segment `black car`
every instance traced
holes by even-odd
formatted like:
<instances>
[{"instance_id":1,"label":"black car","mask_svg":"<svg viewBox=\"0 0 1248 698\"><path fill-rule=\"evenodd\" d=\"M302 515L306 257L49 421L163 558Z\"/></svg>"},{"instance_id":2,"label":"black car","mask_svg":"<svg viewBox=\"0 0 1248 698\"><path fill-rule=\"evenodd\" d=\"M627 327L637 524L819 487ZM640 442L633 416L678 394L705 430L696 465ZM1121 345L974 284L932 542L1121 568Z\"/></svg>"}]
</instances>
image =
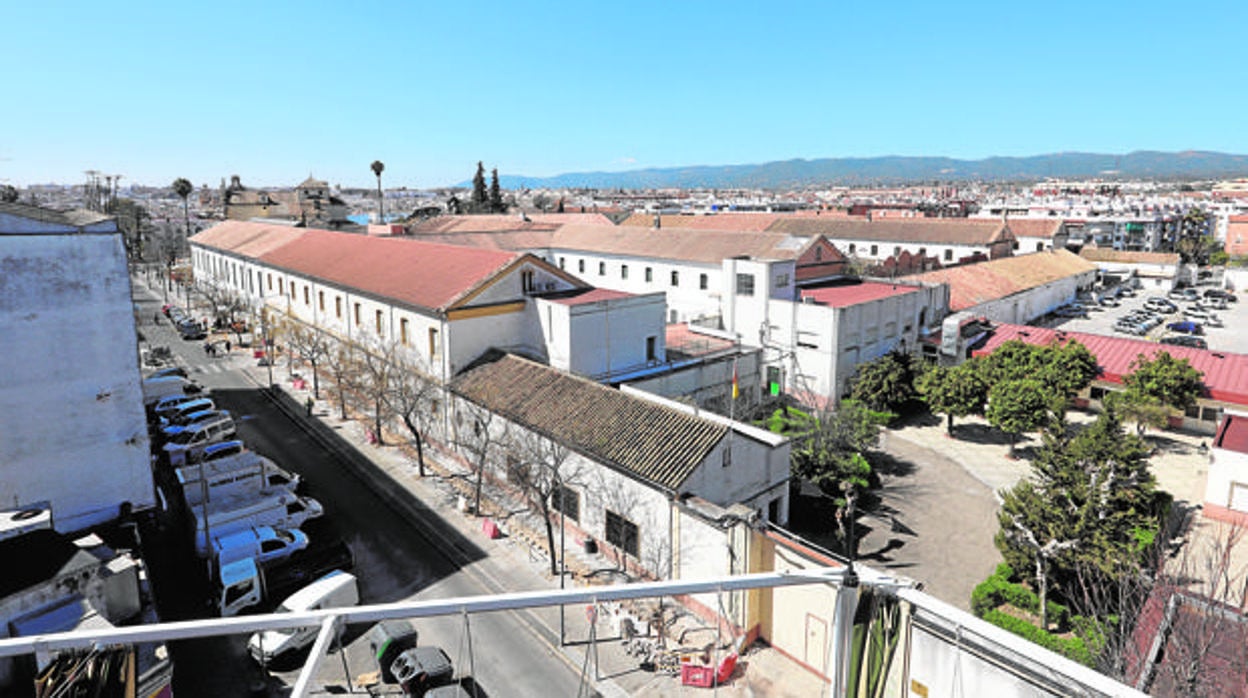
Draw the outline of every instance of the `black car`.
<instances>
[{"instance_id":1,"label":"black car","mask_svg":"<svg viewBox=\"0 0 1248 698\"><path fill-rule=\"evenodd\" d=\"M1202 294L1206 298L1219 298L1231 302L1236 302L1237 299L1234 293L1221 289L1208 289Z\"/></svg>"},{"instance_id":2,"label":"black car","mask_svg":"<svg viewBox=\"0 0 1248 698\"><path fill-rule=\"evenodd\" d=\"M1183 335L1185 336L1176 336L1166 337L1160 340L1160 343L1169 345L1182 346L1201 349L1207 349L1207 342L1203 339L1199 337Z\"/></svg>"},{"instance_id":3,"label":"black car","mask_svg":"<svg viewBox=\"0 0 1248 698\"><path fill-rule=\"evenodd\" d=\"M187 319L177 323L177 329L183 340L193 340L204 339L207 335L202 325L196 321L191 319Z\"/></svg>"}]
</instances>

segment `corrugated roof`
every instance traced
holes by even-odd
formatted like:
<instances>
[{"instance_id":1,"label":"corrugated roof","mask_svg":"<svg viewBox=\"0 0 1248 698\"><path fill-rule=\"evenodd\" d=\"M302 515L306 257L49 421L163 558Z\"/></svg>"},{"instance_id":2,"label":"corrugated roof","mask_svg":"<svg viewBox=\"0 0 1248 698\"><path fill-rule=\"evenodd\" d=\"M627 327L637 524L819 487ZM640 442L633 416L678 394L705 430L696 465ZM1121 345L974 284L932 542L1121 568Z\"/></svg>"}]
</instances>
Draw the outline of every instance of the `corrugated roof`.
<instances>
[{"instance_id":1,"label":"corrugated roof","mask_svg":"<svg viewBox=\"0 0 1248 698\"><path fill-rule=\"evenodd\" d=\"M551 248L574 250L637 257L648 257L718 265L725 259L742 256L764 259L796 259L810 241L784 233L768 232L736 232L674 228L664 228L657 230L626 226L587 226L569 225L561 228L555 233L551 243Z\"/></svg>"},{"instance_id":2,"label":"corrugated roof","mask_svg":"<svg viewBox=\"0 0 1248 698\"><path fill-rule=\"evenodd\" d=\"M967 219L904 218L868 221L848 219L787 217L779 219L767 230L809 236L821 234L834 241L841 239L875 240L884 242L930 244L987 245L1000 241L1014 239L1003 222Z\"/></svg>"},{"instance_id":3,"label":"corrugated roof","mask_svg":"<svg viewBox=\"0 0 1248 698\"><path fill-rule=\"evenodd\" d=\"M1248 418L1230 414L1223 416L1223 422L1214 440L1214 445L1219 448L1240 453L1248 454Z\"/></svg>"},{"instance_id":4,"label":"corrugated roof","mask_svg":"<svg viewBox=\"0 0 1248 698\"><path fill-rule=\"evenodd\" d=\"M499 354L497 360L487 360L454 379L453 391L514 422L537 431L581 453L672 491L677 490L727 434L727 427L601 385L516 356Z\"/></svg>"},{"instance_id":5,"label":"corrugated roof","mask_svg":"<svg viewBox=\"0 0 1248 698\"><path fill-rule=\"evenodd\" d=\"M920 289L910 285L876 282L867 282L853 284L839 285L801 290L801 298L812 298L817 303L833 307L845 307L873 301L892 296L916 292Z\"/></svg>"},{"instance_id":6,"label":"corrugated roof","mask_svg":"<svg viewBox=\"0 0 1248 698\"><path fill-rule=\"evenodd\" d=\"M1077 340L1096 356L1104 380L1120 384L1124 376L1131 373L1130 365L1141 353L1150 359L1163 350L1176 359L1187 359L1192 366L1204 374L1203 380L1208 396L1215 400L1240 405L1248 405L1248 355L1178 346L1163 345L1150 341L1002 323L995 325L991 336L977 354L989 353L1008 340L1020 340L1031 344L1046 345L1054 341Z\"/></svg>"},{"instance_id":7,"label":"corrugated roof","mask_svg":"<svg viewBox=\"0 0 1248 698\"><path fill-rule=\"evenodd\" d=\"M1133 264L1177 265L1181 257L1176 253L1123 251L1106 248L1085 247L1080 250L1080 256L1088 260L1093 261Z\"/></svg>"},{"instance_id":8,"label":"corrugated roof","mask_svg":"<svg viewBox=\"0 0 1248 698\"><path fill-rule=\"evenodd\" d=\"M1095 265L1066 250L1054 250L1004 258L996 260L947 268L907 277L908 279L929 283L947 283L950 287L950 309L956 312L1065 278L1094 271Z\"/></svg>"}]
</instances>

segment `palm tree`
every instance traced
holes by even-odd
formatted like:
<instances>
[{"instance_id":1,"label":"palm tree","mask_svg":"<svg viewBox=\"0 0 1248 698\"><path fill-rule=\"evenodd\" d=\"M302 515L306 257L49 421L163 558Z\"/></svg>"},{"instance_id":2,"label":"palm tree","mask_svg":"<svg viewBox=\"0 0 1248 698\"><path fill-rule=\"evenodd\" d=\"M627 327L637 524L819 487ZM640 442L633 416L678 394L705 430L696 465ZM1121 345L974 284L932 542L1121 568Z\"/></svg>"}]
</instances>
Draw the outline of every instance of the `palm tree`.
<instances>
[{"instance_id":1,"label":"palm tree","mask_svg":"<svg viewBox=\"0 0 1248 698\"><path fill-rule=\"evenodd\" d=\"M175 193L183 199L184 207L185 233L187 238L189 238L189 195L193 190L193 186L189 180L180 177L174 180L172 187Z\"/></svg>"},{"instance_id":2,"label":"palm tree","mask_svg":"<svg viewBox=\"0 0 1248 698\"><path fill-rule=\"evenodd\" d=\"M379 223L384 224L384 207L381 183L381 175L384 170L384 164L379 160L375 160L370 165L372 172L376 175L378 186L379 210Z\"/></svg>"}]
</instances>

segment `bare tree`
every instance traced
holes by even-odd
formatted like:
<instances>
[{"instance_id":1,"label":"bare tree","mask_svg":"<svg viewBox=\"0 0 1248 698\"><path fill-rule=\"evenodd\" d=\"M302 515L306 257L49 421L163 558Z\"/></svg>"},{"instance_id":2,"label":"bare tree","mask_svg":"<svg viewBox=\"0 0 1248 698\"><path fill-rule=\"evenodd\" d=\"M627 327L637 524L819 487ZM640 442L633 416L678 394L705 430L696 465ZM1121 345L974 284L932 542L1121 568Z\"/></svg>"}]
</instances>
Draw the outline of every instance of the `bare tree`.
<instances>
[{"instance_id":1,"label":"bare tree","mask_svg":"<svg viewBox=\"0 0 1248 698\"><path fill-rule=\"evenodd\" d=\"M575 480L579 471L569 459L571 452L562 444L531 431L517 429L512 431L508 444L511 457L508 462L508 470L511 481L522 489L531 505L537 508L544 520L552 577L560 573L557 566L552 510L566 511L566 503L561 500L565 488Z\"/></svg>"},{"instance_id":2,"label":"bare tree","mask_svg":"<svg viewBox=\"0 0 1248 698\"><path fill-rule=\"evenodd\" d=\"M340 342L328 350L324 358L324 363L334 383L334 389L340 409L340 419L347 420L347 396L354 388L359 372L357 352L353 344Z\"/></svg>"},{"instance_id":3,"label":"bare tree","mask_svg":"<svg viewBox=\"0 0 1248 698\"><path fill-rule=\"evenodd\" d=\"M284 325L287 343L292 352L292 359L294 354L298 354L299 358L309 364L313 373L314 398L319 400L319 365L325 361L332 348L333 343L330 338L318 329L294 320L289 320Z\"/></svg>"},{"instance_id":4,"label":"bare tree","mask_svg":"<svg viewBox=\"0 0 1248 698\"><path fill-rule=\"evenodd\" d=\"M1019 515L1010 516L1011 529L1002 532L1031 551L1033 559L1035 578L1037 582L1040 611L1040 628L1048 630L1047 613L1048 609L1047 598L1050 565L1053 559L1058 557L1064 552L1078 547L1080 540L1060 540L1051 538L1041 530L1034 530Z\"/></svg>"},{"instance_id":5,"label":"bare tree","mask_svg":"<svg viewBox=\"0 0 1248 698\"><path fill-rule=\"evenodd\" d=\"M481 512L481 502L484 473L496 456L496 452L507 443L507 424L488 408L467 400L460 400L456 406L455 429L455 443L460 452L465 455L475 472L474 495L474 513L479 516Z\"/></svg>"},{"instance_id":6,"label":"bare tree","mask_svg":"<svg viewBox=\"0 0 1248 698\"><path fill-rule=\"evenodd\" d=\"M623 530L612 531L611 527L605 521L606 512L609 511L619 517L636 523L636 518L646 510L636 490L630 487L623 487L616 483L607 481L603 472L597 472L593 478L591 490L594 498L600 502L604 512L604 529L607 534L606 542L619 550L617 563L619 571L627 570L627 552L621 544L625 542L627 532ZM642 544L642 540L636 540L639 564Z\"/></svg>"},{"instance_id":7,"label":"bare tree","mask_svg":"<svg viewBox=\"0 0 1248 698\"><path fill-rule=\"evenodd\" d=\"M391 341L377 339L368 342L357 354L358 372L357 387L366 397L371 407L371 414L375 438L378 445L384 445L383 426L390 421L391 415L389 394L392 389L393 377L396 372L395 356L398 345Z\"/></svg>"},{"instance_id":8,"label":"bare tree","mask_svg":"<svg viewBox=\"0 0 1248 698\"><path fill-rule=\"evenodd\" d=\"M436 423L441 389L437 381L429 375L427 366L410 352L396 352L396 365L391 377L390 388L386 396L390 411L401 420L409 432L416 447L419 477L425 477L424 448L428 434Z\"/></svg>"},{"instance_id":9,"label":"bare tree","mask_svg":"<svg viewBox=\"0 0 1248 698\"><path fill-rule=\"evenodd\" d=\"M235 315L248 309L248 304L242 296L229 286L214 279L200 279L195 281L192 289L208 303L212 317L217 324L233 325ZM239 340L241 343L241 332L236 332Z\"/></svg>"}]
</instances>

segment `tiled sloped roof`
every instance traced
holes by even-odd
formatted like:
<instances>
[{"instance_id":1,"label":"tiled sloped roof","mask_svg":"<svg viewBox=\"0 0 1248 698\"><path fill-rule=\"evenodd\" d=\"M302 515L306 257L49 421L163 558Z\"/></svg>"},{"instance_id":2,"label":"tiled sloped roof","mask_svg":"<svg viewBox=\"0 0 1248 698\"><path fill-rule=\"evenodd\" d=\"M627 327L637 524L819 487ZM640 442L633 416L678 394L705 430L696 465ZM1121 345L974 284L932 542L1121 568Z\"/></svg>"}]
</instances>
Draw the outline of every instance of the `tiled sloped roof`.
<instances>
[{"instance_id":1,"label":"tiled sloped roof","mask_svg":"<svg viewBox=\"0 0 1248 698\"><path fill-rule=\"evenodd\" d=\"M779 218L779 214L763 213L722 213L710 215L688 215L670 214L661 216L661 227L706 230L759 232L766 230L773 222ZM623 226L650 228L654 225L654 213L634 213L619 224Z\"/></svg>"},{"instance_id":2,"label":"tiled sloped roof","mask_svg":"<svg viewBox=\"0 0 1248 698\"><path fill-rule=\"evenodd\" d=\"M278 247L260 256L264 263L312 278L359 290L373 295L432 310L444 310L522 256L514 253L422 242L409 239L374 237L308 228L295 242Z\"/></svg>"},{"instance_id":3,"label":"tiled sloped roof","mask_svg":"<svg viewBox=\"0 0 1248 698\"><path fill-rule=\"evenodd\" d=\"M947 283L950 287L950 309L959 311L1002 298L1064 278L1094 271L1095 265L1066 250L1055 250L1028 254L937 270L905 278L926 283Z\"/></svg>"},{"instance_id":4,"label":"tiled sloped roof","mask_svg":"<svg viewBox=\"0 0 1248 698\"><path fill-rule=\"evenodd\" d=\"M869 221L849 219L781 217L769 227L769 231L808 236L821 234L834 242L839 239L857 239L899 243L985 245L1012 237L1003 222L966 219L904 218Z\"/></svg>"},{"instance_id":5,"label":"tiled sloped roof","mask_svg":"<svg viewBox=\"0 0 1248 698\"><path fill-rule=\"evenodd\" d=\"M669 490L677 490L727 434L727 427L636 397L513 355L500 355L496 360L484 362L458 376L452 384L455 392L512 421L535 430L587 456L612 465Z\"/></svg>"},{"instance_id":6,"label":"tiled sloped roof","mask_svg":"<svg viewBox=\"0 0 1248 698\"><path fill-rule=\"evenodd\" d=\"M718 265L725 259L740 256L746 256L763 259L795 259L810 241L783 233L765 232L733 232L668 228L656 230L627 226L583 226L571 225L560 228L552 238L551 248L574 250L637 257L648 257Z\"/></svg>"},{"instance_id":7,"label":"tiled sloped roof","mask_svg":"<svg viewBox=\"0 0 1248 698\"><path fill-rule=\"evenodd\" d=\"M976 354L989 353L1008 340L1020 340L1031 344L1046 345L1056 340L1064 341L1072 339L1080 342L1095 356L1102 371L1102 379L1119 384L1131 372L1130 366L1141 353L1150 359L1163 350L1176 359L1187 359L1192 366L1203 373L1203 380L1208 396L1215 400L1240 405L1248 405L1248 355L1178 346L1163 345L1150 341L1002 323L994 326L992 335Z\"/></svg>"},{"instance_id":8,"label":"tiled sloped roof","mask_svg":"<svg viewBox=\"0 0 1248 698\"><path fill-rule=\"evenodd\" d=\"M1059 232L1065 221L1059 218L1016 218L1007 220L1007 225L1015 237L1040 238L1050 240Z\"/></svg>"},{"instance_id":9,"label":"tiled sloped roof","mask_svg":"<svg viewBox=\"0 0 1248 698\"><path fill-rule=\"evenodd\" d=\"M485 232L432 232L416 233L410 236L414 239L427 242L495 250L502 250L516 252L548 248L554 233L554 228L547 230L524 230Z\"/></svg>"},{"instance_id":10,"label":"tiled sloped roof","mask_svg":"<svg viewBox=\"0 0 1248 698\"><path fill-rule=\"evenodd\" d=\"M248 258L257 259L270 251L297 240L305 234L308 230L284 225L228 220L217 224L191 237L189 242Z\"/></svg>"},{"instance_id":11,"label":"tiled sloped roof","mask_svg":"<svg viewBox=\"0 0 1248 698\"><path fill-rule=\"evenodd\" d=\"M516 214L467 215L452 215L438 216L414 222L409 227L410 232L415 235L427 233L473 233L512 231L551 231L562 225L572 224L585 225L613 225L610 219L599 213L535 214L523 216Z\"/></svg>"},{"instance_id":12,"label":"tiled sloped roof","mask_svg":"<svg viewBox=\"0 0 1248 698\"><path fill-rule=\"evenodd\" d=\"M1122 251L1105 248L1084 247L1080 252L1080 256L1090 261L1113 262L1128 264L1144 264L1177 265L1181 257L1176 253Z\"/></svg>"}]
</instances>

